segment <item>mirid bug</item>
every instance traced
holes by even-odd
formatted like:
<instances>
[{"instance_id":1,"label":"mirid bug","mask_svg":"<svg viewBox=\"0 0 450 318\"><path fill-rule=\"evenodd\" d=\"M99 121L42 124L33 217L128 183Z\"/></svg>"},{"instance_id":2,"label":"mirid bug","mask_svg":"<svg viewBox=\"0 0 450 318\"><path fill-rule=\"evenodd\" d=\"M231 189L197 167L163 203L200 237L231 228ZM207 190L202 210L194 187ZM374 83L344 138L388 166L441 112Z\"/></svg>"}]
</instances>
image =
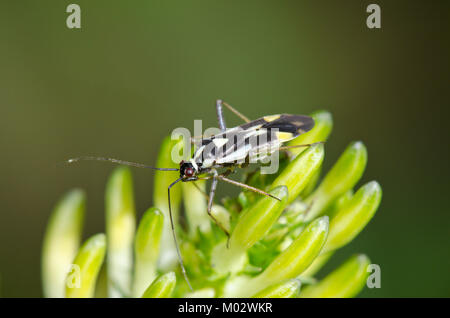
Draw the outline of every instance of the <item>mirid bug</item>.
<instances>
[{"instance_id":1,"label":"mirid bug","mask_svg":"<svg viewBox=\"0 0 450 318\"><path fill-rule=\"evenodd\" d=\"M142 164L110 158L88 156L69 159L68 164L81 160L88 160L107 161L119 164L162 171L179 171L179 177L168 188L168 202L170 222L181 270L188 285L192 289L184 266L175 231L172 214L170 195L171 188L180 181L187 182L202 180L212 180L208 198L207 213L211 218L224 232L229 238L230 234L211 213L212 206L218 182L220 180L272 198L279 201L278 198L262 190L228 178L228 177L237 167L241 168L245 167L251 162L257 162L266 158L276 151L285 150L290 148L311 146L312 144L289 146L282 146L282 144L314 128L314 121L312 117L301 115L294 115L284 114L267 116L251 121L231 106L221 100L216 100L216 109L220 131L220 133L206 138L201 137L197 143L197 148L189 161L181 161L178 168L164 168L154 167ZM242 125L227 129L222 110L223 105L246 122Z\"/></svg>"}]
</instances>

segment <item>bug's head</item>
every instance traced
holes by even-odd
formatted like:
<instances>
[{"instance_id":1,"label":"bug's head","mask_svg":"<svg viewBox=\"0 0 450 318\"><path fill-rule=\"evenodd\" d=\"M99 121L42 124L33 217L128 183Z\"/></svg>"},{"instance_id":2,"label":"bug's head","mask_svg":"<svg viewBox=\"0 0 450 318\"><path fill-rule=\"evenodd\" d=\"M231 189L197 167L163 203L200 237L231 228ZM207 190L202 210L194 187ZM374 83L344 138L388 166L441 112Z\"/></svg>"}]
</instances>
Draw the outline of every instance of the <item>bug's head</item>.
<instances>
[{"instance_id":1,"label":"bug's head","mask_svg":"<svg viewBox=\"0 0 450 318\"><path fill-rule=\"evenodd\" d=\"M182 181L192 181L197 180L196 171L191 162L180 161L180 176L182 179Z\"/></svg>"}]
</instances>

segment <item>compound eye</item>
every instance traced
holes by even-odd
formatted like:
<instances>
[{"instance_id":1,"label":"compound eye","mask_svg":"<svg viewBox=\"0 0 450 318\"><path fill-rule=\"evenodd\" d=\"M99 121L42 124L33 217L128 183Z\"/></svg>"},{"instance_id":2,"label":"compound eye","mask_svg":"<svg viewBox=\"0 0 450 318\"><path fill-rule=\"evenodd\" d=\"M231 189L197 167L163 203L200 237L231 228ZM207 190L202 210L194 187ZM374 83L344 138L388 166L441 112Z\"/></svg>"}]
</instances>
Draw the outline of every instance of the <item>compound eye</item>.
<instances>
[{"instance_id":1,"label":"compound eye","mask_svg":"<svg viewBox=\"0 0 450 318\"><path fill-rule=\"evenodd\" d=\"M192 177L194 173L194 170L191 168L187 168L185 171L185 175L189 177Z\"/></svg>"}]
</instances>

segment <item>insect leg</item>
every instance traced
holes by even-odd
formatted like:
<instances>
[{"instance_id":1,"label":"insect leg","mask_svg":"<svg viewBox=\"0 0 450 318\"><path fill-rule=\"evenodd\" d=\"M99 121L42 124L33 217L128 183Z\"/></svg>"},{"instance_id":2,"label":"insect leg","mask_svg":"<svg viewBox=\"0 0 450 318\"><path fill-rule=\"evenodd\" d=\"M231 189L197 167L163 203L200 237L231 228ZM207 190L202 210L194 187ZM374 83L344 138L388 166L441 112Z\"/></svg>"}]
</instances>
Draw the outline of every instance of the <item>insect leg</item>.
<instances>
[{"instance_id":1,"label":"insect leg","mask_svg":"<svg viewBox=\"0 0 450 318\"><path fill-rule=\"evenodd\" d=\"M216 109L219 125L219 129L220 127L221 131L225 131L226 129L226 125L224 117L223 118L222 105L223 104L222 100L218 99L216 102Z\"/></svg>"},{"instance_id":2,"label":"insect leg","mask_svg":"<svg viewBox=\"0 0 450 318\"><path fill-rule=\"evenodd\" d=\"M247 123L251 122L250 121L250 119L249 119L226 102L222 102L223 105L225 106L232 112L239 117L244 121Z\"/></svg>"},{"instance_id":3,"label":"insect leg","mask_svg":"<svg viewBox=\"0 0 450 318\"><path fill-rule=\"evenodd\" d=\"M283 146L278 149L279 150L286 150L294 148L304 147L308 147L313 146L318 144L322 144L325 142L323 141L319 141L321 142L317 142L309 144L294 145L288 146Z\"/></svg>"},{"instance_id":4,"label":"insect leg","mask_svg":"<svg viewBox=\"0 0 450 318\"><path fill-rule=\"evenodd\" d=\"M229 183L249 190L263 195L268 196L279 201L281 201L280 199L262 190L248 185L237 181L233 180L227 178L222 175L218 175L217 178L219 178L219 179Z\"/></svg>"},{"instance_id":5,"label":"insect leg","mask_svg":"<svg viewBox=\"0 0 450 318\"><path fill-rule=\"evenodd\" d=\"M171 209L170 190L175 184L182 180L182 178L179 178L170 185L169 184L168 191L168 201L169 213L171 225L172 232L175 243L181 269L183 275L191 291L193 290L188 278L186 272L183 261L182 259L180 250L175 231L172 213Z\"/></svg>"},{"instance_id":6,"label":"insect leg","mask_svg":"<svg viewBox=\"0 0 450 318\"><path fill-rule=\"evenodd\" d=\"M213 201L218 181L218 176L216 171L215 174L213 177L211 187L208 204L207 211L208 214L212 219L227 236L229 241L230 235L227 229L215 218L211 212L212 206Z\"/></svg>"}]
</instances>

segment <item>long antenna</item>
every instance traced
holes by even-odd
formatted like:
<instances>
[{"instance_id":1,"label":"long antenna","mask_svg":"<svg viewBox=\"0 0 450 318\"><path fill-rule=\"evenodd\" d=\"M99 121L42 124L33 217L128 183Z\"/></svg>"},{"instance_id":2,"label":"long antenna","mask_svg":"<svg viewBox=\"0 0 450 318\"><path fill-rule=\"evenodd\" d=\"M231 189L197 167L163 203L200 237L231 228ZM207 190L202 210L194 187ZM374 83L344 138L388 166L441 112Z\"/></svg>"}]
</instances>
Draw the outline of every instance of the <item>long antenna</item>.
<instances>
[{"instance_id":1,"label":"long antenna","mask_svg":"<svg viewBox=\"0 0 450 318\"><path fill-rule=\"evenodd\" d=\"M171 208L170 191L171 188L177 183L183 179L179 178L171 184L168 188L168 201L169 213L172 231L173 236L175 243L181 270L186 281L191 291L193 291L193 289L188 278L184 265L181 254L180 250L175 231L174 225Z\"/></svg>"},{"instance_id":2,"label":"long antenna","mask_svg":"<svg viewBox=\"0 0 450 318\"><path fill-rule=\"evenodd\" d=\"M115 163L125 165L141 168L145 168L150 169L162 171L179 171L179 169L175 168L159 168L150 166L143 164L132 162L117 159L111 158L100 157L86 156L82 156L84 157L79 157L70 159L65 162L69 164L84 160L85 161L103 161Z\"/></svg>"}]
</instances>

